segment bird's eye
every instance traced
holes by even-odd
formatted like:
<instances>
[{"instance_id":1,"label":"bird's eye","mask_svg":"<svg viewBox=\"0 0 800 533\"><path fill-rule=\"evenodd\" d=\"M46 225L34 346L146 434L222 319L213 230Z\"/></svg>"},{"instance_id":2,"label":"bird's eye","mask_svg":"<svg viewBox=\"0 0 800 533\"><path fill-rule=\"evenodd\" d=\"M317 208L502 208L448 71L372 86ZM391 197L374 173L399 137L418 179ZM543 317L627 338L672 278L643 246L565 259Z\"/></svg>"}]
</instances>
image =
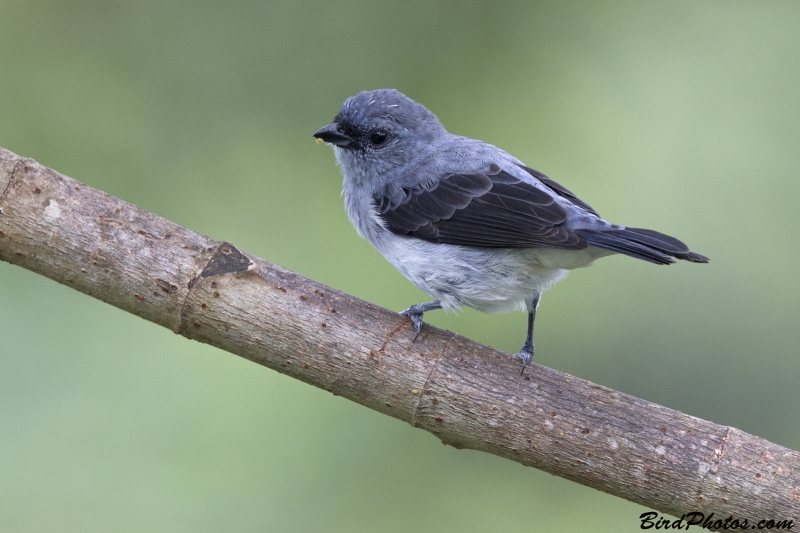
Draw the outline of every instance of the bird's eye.
<instances>
[{"instance_id":1,"label":"bird's eye","mask_svg":"<svg viewBox=\"0 0 800 533\"><path fill-rule=\"evenodd\" d=\"M388 134L384 131L380 130L377 130L372 133L370 137L370 141L373 145L378 146L382 145L386 142L388 138Z\"/></svg>"}]
</instances>

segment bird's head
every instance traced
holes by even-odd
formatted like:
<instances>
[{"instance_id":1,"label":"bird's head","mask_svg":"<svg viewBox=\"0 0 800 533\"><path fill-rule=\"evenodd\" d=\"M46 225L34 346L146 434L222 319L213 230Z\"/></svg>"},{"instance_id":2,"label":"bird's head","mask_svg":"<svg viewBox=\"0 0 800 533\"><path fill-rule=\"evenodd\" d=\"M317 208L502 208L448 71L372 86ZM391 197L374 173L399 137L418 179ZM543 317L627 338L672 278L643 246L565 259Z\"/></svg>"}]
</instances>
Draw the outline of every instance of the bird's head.
<instances>
[{"instance_id":1,"label":"bird's head","mask_svg":"<svg viewBox=\"0 0 800 533\"><path fill-rule=\"evenodd\" d=\"M396 170L427 156L431 151L431 144L447 133L435 115L423 106L393 89L365 91L347 99L332 123L313 134L318 140L332 145L346 179L377 185L392 175Z\"/></svg>"}]
</instances>

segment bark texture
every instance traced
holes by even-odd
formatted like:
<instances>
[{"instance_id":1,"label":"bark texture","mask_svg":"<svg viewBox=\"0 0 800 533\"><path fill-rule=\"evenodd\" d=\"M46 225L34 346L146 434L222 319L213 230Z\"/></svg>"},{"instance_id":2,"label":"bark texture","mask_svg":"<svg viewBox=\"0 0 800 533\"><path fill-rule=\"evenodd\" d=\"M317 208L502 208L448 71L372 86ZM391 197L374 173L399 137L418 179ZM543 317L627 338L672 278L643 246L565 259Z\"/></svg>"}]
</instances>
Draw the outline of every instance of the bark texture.
<instances>
[{"instance_id":1,"label":"bark texture","mask_svg":"<svg viewBox=\"0 0 800 533\"><path fill-rule=\"evenodd\" d=\"M520 377L519 364L507 355L449 332L426 325L415 344L409 319L310 280L240 251L229 243L217 242L0 148L0 259L27 268L188 337L218 347L424 429L454 447L481 450L531 466L675 516L694 511L749 520L752 525L763 519L800 521L800 457L798 453L739 430L705 421L536 364Z\"/></svg>"}]
</instances>

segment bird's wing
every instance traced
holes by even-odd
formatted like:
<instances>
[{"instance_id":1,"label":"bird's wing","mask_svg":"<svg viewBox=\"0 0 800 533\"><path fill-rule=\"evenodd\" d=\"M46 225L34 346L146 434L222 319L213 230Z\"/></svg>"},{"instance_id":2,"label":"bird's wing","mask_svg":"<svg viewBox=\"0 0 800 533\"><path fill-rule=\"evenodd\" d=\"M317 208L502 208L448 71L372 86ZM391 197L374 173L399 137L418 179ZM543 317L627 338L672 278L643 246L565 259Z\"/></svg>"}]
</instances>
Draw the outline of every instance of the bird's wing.
<instances>
[{"instance_id":1,"label":"bird's wing","mask_svg":"<svg viewBox=\"0 0 800 533\"><path fill-rule=\"evenodd\" d=\"M493 163L486 172L471 174L450 174L433 183L404 189L402 197L381 193L374 197L376 209L386 228L396 234L409 236L433 242L491 248L542 248L585 249L588 245L586 240L563 226L569 214L550 193L518 178Z\"/></svg>"},{"instance_id":2,"label":"bird's wing","mask_svg":"<svg viewBox=\"0 0 800 533\"><path fill-rule=\"evenodd\" d=\"M570 190L551 179L542 173L526 166L520 164L519 166L524 170L536 178L555 193L596 216L600 216L593 208L581 200L573 193Z\"/></svg>"}]
</instances>

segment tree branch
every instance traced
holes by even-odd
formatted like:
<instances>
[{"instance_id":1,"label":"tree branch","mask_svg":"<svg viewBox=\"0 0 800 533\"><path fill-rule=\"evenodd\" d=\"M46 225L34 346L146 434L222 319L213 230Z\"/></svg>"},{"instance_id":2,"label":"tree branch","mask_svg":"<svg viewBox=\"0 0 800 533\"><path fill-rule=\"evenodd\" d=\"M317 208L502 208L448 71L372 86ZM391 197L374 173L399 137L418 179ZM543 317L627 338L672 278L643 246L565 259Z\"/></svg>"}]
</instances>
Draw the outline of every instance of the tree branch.
<instances>
[{"instance_id":1,"label":"tree branch","mask_svg":"<svg viewBox=\"0 0 800 533\"><path fill-rule=\"evenodd\" d=\"M0 148L0 259L34 271L195 340L211 344L424 429L453 447L483 450L676 516L692 511L750 519L798 519L800 515L800 457L798 453L739 430L705 421L536 364L520 377L518 363L505 354L427 324L414 344L410 320L241 252L231 244L214 241Z\"/></svg>"}]
</instances>

